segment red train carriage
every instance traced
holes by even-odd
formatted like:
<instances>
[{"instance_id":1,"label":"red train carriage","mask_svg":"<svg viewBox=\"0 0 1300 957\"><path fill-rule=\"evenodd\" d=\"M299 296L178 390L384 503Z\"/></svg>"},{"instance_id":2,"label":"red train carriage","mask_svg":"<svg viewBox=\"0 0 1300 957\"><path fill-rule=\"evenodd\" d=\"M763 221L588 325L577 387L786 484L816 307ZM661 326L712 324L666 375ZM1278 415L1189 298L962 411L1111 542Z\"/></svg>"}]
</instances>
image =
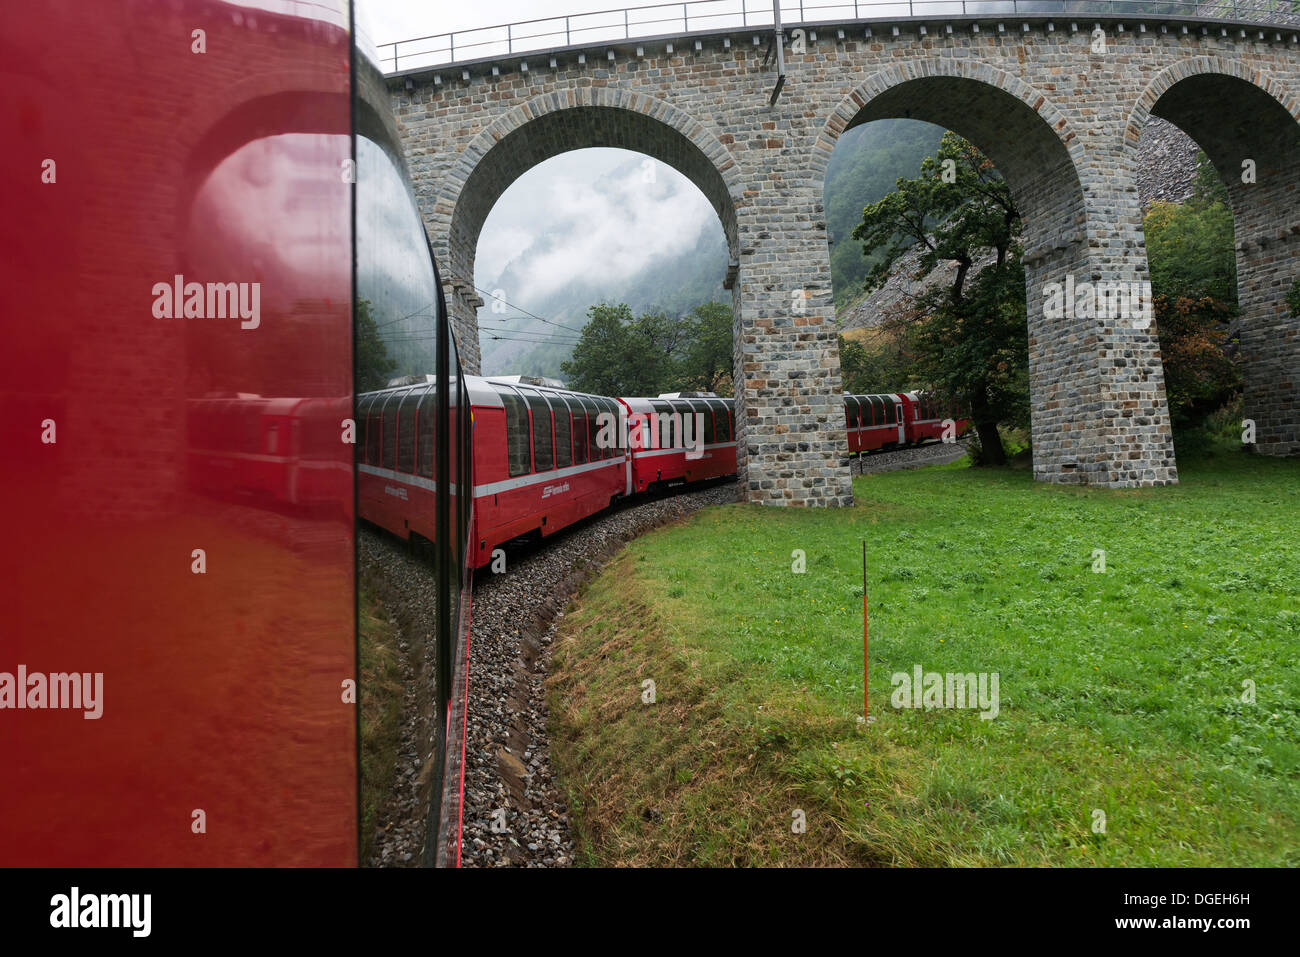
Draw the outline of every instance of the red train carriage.
<instances>
[{"instance_id":1,"label":"red train carriage","mask_svg":"<svg viewBox=\"0 0 1300 957\"><path fill-rule=\"evenodd\" d=\"M474 377L467 379L474 418L474 498L477 534L473 565L478 568L490 562L494 548L507 541L534 532L546 536L608 507L613 500L628 492L628 455L618 426L618 407L613 399L523 383L540 381L525 379L517 383Z\"/></svg>"},{"instance_id":2,"label":"red train carriage","mask_svg":"<svg viewBox=\"0 0 1300 957\"><path fill-rule=\"evenodd\" d=\"M627 420L628 432L627 441L631 455L631 492L642 492L654 486L694 482L736 474L737 466L734 421L734 400L719 398L711 393L662 394L659 398L618 398Z\"/></svg>"},{"instance_id":3,"label":"red train carriage","mask_svg":"<svg viewBox=\"0 0 1300 957\"><path fill-rule=\"evenodd\" d=\"M964 417L955 401L941 399L932 393L924 392L911 392L903 394L908 440L912 444L930 440L941 440L944 436L946 422L952 423L954 437L964 434L970 426L969 419Z\"/></svg>"},{"instance_id":4,"label":"red train carriage","mask_svg":"<svg viewBox=\"0 0 1300 957\"><path fill-rule=\"evenodd\" d=\"M955 403L942 401L930 393L906 393L863 395L845 395L846 423L850 454L904 446L943 438L945 422L952 420L956 435L962 435L969 427L969 420L963 417Z\"/></svg>"},{"instance_id":5,"label":"red train carriage","mask_svg":"<svg viewBox=\"0 0 1300 957\"><path fill-rule=\"evenodd\" d=\"M845 395L846 424L850 454L905 445L909 441L906 428L906 401L901 394L878 394L874 395Z\"/></svg>"},{"instance_id":6,"label":"red train carriage","mask_svg":"<svg viewBox=\"0 0 1300 957\"><path fill-rule=\"evenodd\" d=\"M603 509L629 489L628 457L618 429L618 405L611 399L536 385L464 376L467 398L472 410L474 540L470 560L475 569L489 563L496 546L531 532L546 536ZM433 542L433 447L428 425L433 413L433 383L420 383L363 395L358 405L358 427L364 435L364 456L358 466L359 515L404 538L414 534Z\"/></svg>"},{"instance_id":7,"label":"red train carriage","mask_svg":"<svg viewBox=\"0 0 1300 957\"><path fill-rule=\"evenodd\" d=\"M352 477L349 465L328 459L341 440L343 421L350 416L351 398L325 398L266 397L242 392L190 400L187 409L187 466L189 486L195 490L213 495L238 494L295 506L346 503L350 497Z\"/></svg>"}]
</instances>

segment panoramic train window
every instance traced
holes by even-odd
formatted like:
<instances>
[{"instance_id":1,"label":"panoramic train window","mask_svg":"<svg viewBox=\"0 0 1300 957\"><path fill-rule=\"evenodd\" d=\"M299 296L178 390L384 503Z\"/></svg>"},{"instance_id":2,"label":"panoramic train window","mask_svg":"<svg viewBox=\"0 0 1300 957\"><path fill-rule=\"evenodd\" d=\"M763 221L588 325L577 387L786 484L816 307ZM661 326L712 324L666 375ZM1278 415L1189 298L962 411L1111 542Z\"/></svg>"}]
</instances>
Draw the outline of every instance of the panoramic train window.
<instances>
[{"instance_id":1,"label":"panoramic train window","mask_svg":"<svg viewBox=\"0 0 1300 957\"><path fill-rule=\"evenodd\" d=\"M524 401L512 391L503 391L499 394L505 406L508 470L511 477L530 473L530 447L528 418Z\"/></svg>"},{"instance_id":2,"label":"panoramic train window","mask_svg":"<svg viewBox=\"0 0 1300 957\"><path fill-rule=\"evenodd\" d=\"M651 402L652 408L657 417L658 427L657 443L655 447L661 449L669 447L671 426L670 418L672 409L668 402L656 400Z\"/></svg>"},{"instance_id":3,"label":"panoramic train window","mask_svg":"<svg viewBox=\"0 0 1300 957\"><path fill-rule=\"evenodd\" d=\"M557 468L569 467L572 463L571 452L571 419L567 404L564 397L560 395L547 395L551 402L554 416L555 446L555 463Z\"/></svg>"},{"instance_id":4,"label":"panoramic train window","mask_svg":"<svg viewBox=\"0 0 1300 957\"><path fill-rule=\"evenodd\" d=\"M368 465L378 466L380 462L381 438L382 434L380 414L383 402L383 397L373 396L367 411L367 441L365 461Z\"/></svg>"},{"instance_id":5,"label":"panoramic train window","mask_svg":"<svg viewBox=\"0 0 1300 957\"><path fill-rule=\"evenodd\" d=\"M397 430L397 415L398 395L391 393L385 396L384 405L381 412L383 434L382 438L381 461L382 468L394 469L396 464Z\"/></svg>"},{"instance_id":6,"label":"panoramic train window","mask_svg":"<svg viewBox=\"0 0 1300 957\"><path fill-rule=\"evenodd\" d=\"M858 428L861 420L861 408L858 400L855 396L847 395L845 397L847 427L852 428Z\"/></svg>"},{"instance_id":7,"label":"panoramic train window","mask_svg":"<svg viewBox=\"0 0 1300 957\"><path fill-rule=\"evenodd\" d=\"M402 397L399 407L397 462L396 468L400 471L410 473L415 472L414 462L416 438L416 412L420 396L413 390Z\"/></svg>"},{"instance_id":8,"label":"panoramic train window","mask_svg":"<svg viewBox=\"0 0 1300 957\"><path fill-rule=\"evenodd\" d=\"M532 413L532 429L534 470L540 472L554 468L553 458L552 427L550 409L544 396L532 390L520 389Z\"/></svg>"},{"instance_id":9,"label":"panoramic train window","mask_svg":"<svg viewBox=\"0 0 1300 957\"><path fill-rule=\"evenodd\" d=\"M700 415L703 434L703 441L706 445L715 443L715 433L712 412L708 404L701 400L692 400L690 404L694 412ZM691 428L693 432L696 426L693 420ZM696 441L696 436L692 435L692 440Z\"/></svg>"},{"instance_id":10,"label":"panoramic train window","mask_svg":"<svg viewBox=\"0 0 1300 957\"><path fill-rule=\"evenodd\" d=\"M604 397L601 401L613 424L613 442L609 453L611 457L622 453L624 444L619 426L618 403L613 399Z\"/></svg>"},{"instance_id":11,"label":"panoramic train window","mask_svg":"<svg viewBox=\"0 0 1300 957\"><path fill-rule=\"evenodd\" d=\"M583 404L587 411L587 442L590 461L597 461L605 457L599 446L598 437L598 407L591 397L584 395L582 399Z\"/></svg>"},{"instance_id":12,"label":"panoramic train window","mask_svg":"<svg viewBox=\"0 0 1300 957\"><path fill-rule=\"evenodd\" d=\"M364 463L368 461L368 454L370 437L369 430L368 412L373 400L373 396L367 395L358 398L356 412L357 433L356 440L357 461Z\"/></svg>"},{"instance_id":13,"label":"panoramic train window","mask_svg":"<svg viewBox=\"0 0 1300 957\"><path fill-rule=\"evenodd\" d=\"M572 419L573 423L572 432L574 464L585 464L588 460L586 415L580 397L575 396L570 399L573 408Z\"/></svg>"},{"instance_id":14,"label":"panoramic train window","mask_svg":"<svg viewBox=\"0 0 1300 957\"><path fill-rule=\"evenodd\" d=\"M436 441L434 435L434 428L436 420L437 397L435 385L430 384L420 398L418 409L418 474L431 479L434 475L435 459L434 453Z\"/></svg>"},{"instance_id":15,"label":"panoramic train window","mask_svg":"<svg viewBox=\"0 0 1300 957\"><path fill-rule=\"evenodd\" d=\"M732 437L730 431L727 403L719 399L709 400L709 404L714 410L716 441L720 443L730 442Z\"/></svg>"},{"instance_id":16,"label":"panoramic train window","mask_svg":"<svg viewBox=\"0 0 1300 957\"><path fill-rule=\"evenodd\" d=\"M885 411L885 419L886 423L892 424L896 423L896 406L892 396L885 396L883 400Z\"/></svg>"}]
</instances>

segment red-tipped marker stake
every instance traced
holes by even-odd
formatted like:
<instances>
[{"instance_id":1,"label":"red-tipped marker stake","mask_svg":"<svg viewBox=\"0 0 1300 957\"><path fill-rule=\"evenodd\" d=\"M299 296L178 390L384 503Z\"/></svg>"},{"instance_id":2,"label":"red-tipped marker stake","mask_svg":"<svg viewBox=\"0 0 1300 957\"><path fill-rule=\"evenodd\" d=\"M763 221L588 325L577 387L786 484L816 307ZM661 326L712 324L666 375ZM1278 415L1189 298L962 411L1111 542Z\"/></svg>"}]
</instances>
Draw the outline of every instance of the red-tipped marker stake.
<instances>
[{"instance_id":1,"label":"red-tipped marker stake","mask_svg":"<svg viewBox=\"0 0 1300 957\"><path fill-rule=\"evenodd\" d=\"M864 722L869 723L868 675L868 608L866 562L866 543L864 539L862 543L863 587L864 650Z\"/></svg>"}]
</instances>

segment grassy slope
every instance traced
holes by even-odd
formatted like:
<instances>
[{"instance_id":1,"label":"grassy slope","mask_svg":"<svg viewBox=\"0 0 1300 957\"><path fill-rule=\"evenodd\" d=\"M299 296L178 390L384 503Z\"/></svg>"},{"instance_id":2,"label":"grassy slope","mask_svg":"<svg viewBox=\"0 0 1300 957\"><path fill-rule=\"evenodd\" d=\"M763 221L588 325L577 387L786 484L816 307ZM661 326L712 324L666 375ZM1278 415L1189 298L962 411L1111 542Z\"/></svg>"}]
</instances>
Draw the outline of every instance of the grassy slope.
<instances>
[{"instance_id":1,"label":"grassy slope","mask_svg":"<svg viewBox=\"0 0 1300 957\"><path fill-rule=\"evenodd\" d=\"M1045 486L1021 472L985 472L960 465L859 478L852 512L723 507L634 541L563 621L551 686L555 754L581 830L586 862L647 864L872 863L904 865L1067 864L1154 865L1300 864L1300 670L1300 463L1259 460L1237 454L1184 468L1178 487L1125 492ZM990 722L971 711L895 711L890 706L890 672L925 670L1000 673L1001 714ZM873 726L856 724L861 707L861 545L868 540ZM642 680L656 680L657 703L641 704ZM790 572L794 548L807 552L807 573ZM1106 574L1092 573L1094 548L1106 551ZM790 832L795 808L806 813L807 833ZM1106 812L1106 834L1092 833L1094 808ZM1257 704L1240 701L1246 679L1256 682Z\"/></svg>"}]
</instances>

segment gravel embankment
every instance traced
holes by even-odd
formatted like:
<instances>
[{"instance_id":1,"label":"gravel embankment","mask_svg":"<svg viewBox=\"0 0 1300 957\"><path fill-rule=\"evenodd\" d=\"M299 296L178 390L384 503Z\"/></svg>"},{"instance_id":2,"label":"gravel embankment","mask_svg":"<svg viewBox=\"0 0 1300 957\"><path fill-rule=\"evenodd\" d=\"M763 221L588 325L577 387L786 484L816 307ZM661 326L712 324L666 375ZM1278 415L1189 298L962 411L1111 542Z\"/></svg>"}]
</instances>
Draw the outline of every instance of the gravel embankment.
<instances>
[{"instance_id":1,"label":"gravel embankment","mask_svg":"<svg viewBox=\"0 0 1300 957\"><path fill-rule=\"evenodd\" d=\"M582 580L595 573L622 544L644 532L703 507L736 501L737 486L732 482L690 492L640 500L604 513L541 543L508 547L505 574L479 573L474 587L469 686L470 700L464 798L463 866L569 866L575 853L566 808L550 766L544 686L555 625ZM411 635L432 635L434 590L431 566L392 537L363 527L359 537L359 573L383 585L377 589L400 628L406 694L395 792L381 815L371 866L419 866L424 838L430 732L427 698L432 662L427 657L421 678L408 656ZM952 461L966 454L963 445L935 444L853 458L853 475L882 472ZM505 832L493 831L494 812L505 810Z\"/></svg>"},{"instance_id":2,"label":"gravel embankment","mask_svg":"<svg viewBox=\"0 0 1300 957\"><path fill-rule=\"evenodd\" d=\"M731 482L681 494L639 500L599 515L536 545L507 547L506 573L480 572L475 580L470 653L468 740L466 759L462 866L566 866L572 862L573 848L566 808L556 786L549 760L544 683L555 622L582 580L594 573L622 544L649 529L681 517L701 507L736 501L736 485ZM363 527L359 536L359 572L385 584L381 592L403 633L404 678L408 691L404 705L395 794L380 818L371 866L419 866L425 830L423 811L428 799L423 769L431 746L428 716L421 706L419 690L427 688L407 658L410 634L432 634L434 590L432 567L409 552L399 540ZM505 833L493 832L493 814L505 810Z\"/></svg>"},{"instance_id":3,"label":"gravel embankment","mask_svg":"<svg viewBox=\"0 0 1300 957\"><path fill-rule=\"evenodd\" d=\"M871 453L850 459L852 475L871 474L953 462L965 456L967 440L963 438L952 444L938 442L892 451Z\"/></svg>"}]
</instances>

